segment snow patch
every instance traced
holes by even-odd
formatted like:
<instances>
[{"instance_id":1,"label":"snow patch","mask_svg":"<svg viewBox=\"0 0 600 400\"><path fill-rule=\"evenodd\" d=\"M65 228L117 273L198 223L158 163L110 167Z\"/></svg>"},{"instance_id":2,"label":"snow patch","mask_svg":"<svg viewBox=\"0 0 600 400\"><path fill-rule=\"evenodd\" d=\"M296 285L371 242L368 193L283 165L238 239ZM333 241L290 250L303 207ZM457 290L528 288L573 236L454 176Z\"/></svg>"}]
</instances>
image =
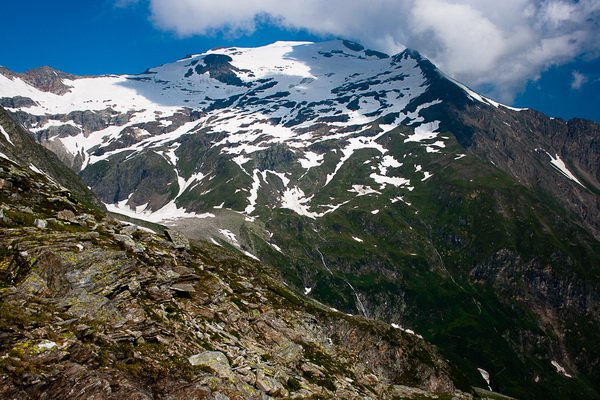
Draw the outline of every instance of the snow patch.
<instances>
[{"instance_id":1,"label":"snow patch","mask_svg":"<svg viewBox=\"0 0 600 400\"><path fill-rule=\"evenodd\" d=\"M52 349L58 346L55 342L48 340L44 340L37 345L37 346L39 349L48 350Z\"/></svg>"},{"instance_id":2,"label":"snow patch","mask_svg":"<svg viewBox=\"0 0 600 400\"><path fill-rule=\"evenodd\" d=\"M413 205L412 204L404 199L402 196L399 196L391 199L391 203L393 204L399 201L403 202L404 203L409 206Z\"/></svg>"},{"instance_id":3,"label":"snow patch","mask_svg":"<svg viewBox=\"0 0 600 400\"><path fill-rule=\"evenodd\" d=\"M242 253L247 256L257 261L260 261L260 259L251 253L247 251L243 250L242 249Z\"/></svg>"},{"instance_id":4,"label":"snow patch","mask_svg":"<svg viewBox=\"0 0 600 400\"><path fill-rule=\"evenodd\" d=\"M566 377L568 378L572 378L572 375L568 374L565 369L565 368L561 366L558 362L553 360L554 361L551 361L552 366L556 369L557 373L561 374Z\"/></svg>"},{"instance_id":5,"label":"snow patch","mask_svg":"<svg viewBox=\"0 0 600 400\"><path fill-rule=\"evenodd\" d=\"M437 137L438 134L437 130L439 129L440 121L431 122L422 124L414 129L414 133L404 140L405 143L410 142L420 142L424 140L429 140Z\"/></svg>"},{"instance_id":6,"label":"snow patch","mask_svg":"<svg viewBox=\"0 0 600 400\"><path fill-rule=\"evenodd\" d=\"M423 339L423 336L415 333L412 329L404 328L400 325L395 323L393 323L391 324L392 328L400 330L403 332L416 336L421 339Z\"/></svg>"},{"instance_id":7,"label":"snow patch","mask_svg":"<svg viewBox=\"0 0 600 400\"><path fill-rule=\"evenodd\" d=\"M2 125L0 125L0 132L10 144L14 146L14 144L11 139L9 135L6 131Z\"/></svg>"},{"instance_id":8,"label":"snow patch","mask_svg":"<svg viewBox=\"0 0 600 400\"><path fill-rule=\"evenodd\" d=\"M557 153L555 158L550 153L546 152L546 154L550 157L551 161L550 161L554 168L558 170L559 172L569 179L577 183L583 187L585 188L585 186L569 171L564 162L559 156Z\"/></svg>"},{"instance_id":9,"label":"snow patch","mask_svg":"<svg viewBox=\"0 0 600 400\"><path fill-rule=\"evenodd\" d=\"M342 149L343 156L339 161L333 173L327 175L326 182L324 186L328 185L347 160L358 150L370 148L378 151L382 154L384 154L388 151L382 145L376 142L385 132L381 132L375 136L360 136L347 139L348 145Z\"/></svg>"},{"instance_id":10,"label":"snow patch","mask_svg":"<svg viewBox=\"0 0 600 400\"><path fill-rule=\"evenodd\" d=\"M480 373L482 377L486 382L490 391L492 391L491 385L490 382L490 373L485 370L481 368L477 368L478 372Z\"/></svg>"},{"instance_id":11,"label":"snow patch","mask_svg":"<svg viewBox=\"0 0 600 400\"><path fill-rule=\"evenodd\" d=\"M373 173L369 175L373 180L381 185L379 189L385 189L385 186L389 184L398 187L403 186L410 185L410 180L405 178L397 177L389 177Z\"/></svg>"},{"instance_id":12,"label":"snow patch","mask_svg":"<svg viewBox=\"0 0 600 400\"><path fill-rule=\"evenodd\" d=\"M243 165L248 162L252 160L252 159L242 154L240 154L232 159L232 161L233 161L237 164L243 169Z\"/></svg>"},{"instance_id":13,"label":"snow patch","mask_svg":"<svg viewBox=\"0 0 600 400\"><path fill-rule=\"evenodd\" d=\"M383 167L398 168L402 166L403 164L398 161L393 157L389 155L385 155L387 156L384 156L382 161L380 165Z\"/></svg>"},{"instance_id":14,"label":"snow patch","mask_svg":"<svg viewBox=\"0 0 600 400\"><path fill-rule=\"evenodd\" d=\"M218 229L219 233L220 233L231 243L235 246L239 248L240 244L235 234L229 230L225 229Z\"/></svg>"},{"instance_id":15,"label":"snow patch","mask_svg":"<svg viewBox=\"0 0 600 400\"><path fill-rule=\"evenodd\" d=\"M298 214L304 216L315 219L315 213L311 212L308 204L311 200L313 196L306 198L304 192L297 186L290 189L285 190L281 198L281 208L291 209Z\"/></svg>"},{"instance_id":16,"label":"snow patch","mask_svg":"<svg viewBox=\"0 0 600 400\"><path fill-rule=\"evenodd\" d=\"M115 204L105 204L108 211L125 215L134 218L156 223L162 223L189 218L200 218L198 219L214 218L216 215L209 213L204 213L200 214L193 212L189 212L183 208L177 207L174 200L168 203L160 209L156 211L147 210L147 204L146 204L133 208L127 204L129 198Z\"/></svg>"},{"instance_id":17,"label":"snow patch","mask_svg":"<svg viewBox=\"0 0 600 400\"><path fill-rule=\"evenodd\" d=\"M305 152L304 154L304 158L298 160L300 163L302 168L307 169L311 169L311 168L320 166L323 162L324 156L324 154L319 154L312 152Z\"/></svg>"},{"instance_id":18,"label":"snow patch","mask_svg":"<svg viewBox=\"0 0 600 400\"><path fill-rule=\"evenodd\" d=\"M429 178L434 175L433 174L427 171L424 171L424 178L420 180L423 181L425 181L429 179Z\"/></svg>"},{"instance_id":19,"label":"snow patch","mask_svg":"<svg viewBox=\"0 0 600 400\"><path fill-rule=\"evenodd\" d=\"M284 254L281 248L277 245L273 243L269 242L268 243L271 247L277 251L282 254Z\"/></svg>"},{"instance_id":20,"label":"snow patch","mask_svg":"<svg viewBox=\"0 0 600 400\"><path fill-rule=\"evenodd\" d=\"M348 192L355 193L357 194L356 198L357 197L363 196L371 194L380 194L382 193L368 186L362 185L354 185L353 184L352 189L348 190Z\"/></svg>"},{"instance_id":21,"label":"snow patch","mask_svg":"<svg viewBox=\"0 0 600 400\"><path fill-rule=\"evenodd\" d=\"M248 199L249 204L244 211L247 214L251 214L255 209L258 196L258 191L260 187L260 176L261 172L259 170L255 169L252 175L253 181Z\"/></svg>"},{"instance_id":22,"label":"snow patch","mask_svg":"<svg viewBox=\"0 0 600 400\"><path fill-rule=\"evenodd\" d=\"M446 78L453 82L458 86L465 91L470 98L485 104L491 105L496 108L503 107L515 111L519 111L528 110L525 108L517 108L505 105L480 95L469 88L465 85L447 76Z\"/></svg>"}]
</instances>

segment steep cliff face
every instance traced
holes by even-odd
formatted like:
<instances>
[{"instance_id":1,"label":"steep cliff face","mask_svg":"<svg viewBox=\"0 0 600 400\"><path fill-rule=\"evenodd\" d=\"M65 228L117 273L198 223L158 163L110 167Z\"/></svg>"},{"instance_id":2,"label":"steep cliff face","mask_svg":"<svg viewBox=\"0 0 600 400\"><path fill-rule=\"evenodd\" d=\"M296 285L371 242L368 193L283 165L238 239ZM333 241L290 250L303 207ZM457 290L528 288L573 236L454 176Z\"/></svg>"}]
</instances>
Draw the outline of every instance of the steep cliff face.
<instances>
[{"instance_id":1,"label":"steep cliff face","mask_svg":"<svg viewBox=\"0 0 600 400\"><path fill-rule=\"evenodd\" d=\"M598 238L600 234L600 202L598 196L600 189L600 126L592 121L577 120L565 121L558 119L553 119L534 111L525 111L517 113L498 113L486 108L469 106L464 108L460 116L464 124L472 129L471 144L468 148L483 159L488 160L530 189L543 192L569 210L576 214L580 223L592 232ZM556 172L562 175L557 177Z\"/></svg>"}]
</instances>

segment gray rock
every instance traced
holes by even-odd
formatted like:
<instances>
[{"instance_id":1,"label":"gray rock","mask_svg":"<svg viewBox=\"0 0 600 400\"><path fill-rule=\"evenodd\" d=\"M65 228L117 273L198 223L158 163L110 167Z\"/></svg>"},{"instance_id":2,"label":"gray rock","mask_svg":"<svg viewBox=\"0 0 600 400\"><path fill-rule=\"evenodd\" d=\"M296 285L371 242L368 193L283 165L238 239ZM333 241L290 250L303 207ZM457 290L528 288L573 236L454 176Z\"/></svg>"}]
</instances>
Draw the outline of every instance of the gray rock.
<instances>
[{"instance_id":1,"label":"gray rock","mask_svg":"<svg viewBox=\"0 0 600 400\"><path fill-rule=\"evenodd\" d=\"M37 228L42 229L46 229L48 224L47 225L47 221L42 219L36 219L34 222L34 224Z\"/></svg>"},{"instance_id":2,"label":"gray rock","mask_svg":"<svg viewBox=\"0 0 600 400\"><path fill-rule=\"evenodd\" d=\"M9 189L13 186L11 182L5 179L1 179L0 177L0 189L5 189L5 188Z\"/></svg>"},{"instance_id":3,"label":"gray rock","mask_svg":"<svg viewBox=\"0 0 600 400\"><path fill-rule=\"evenodd\" d=\"M10 221L10 220L3 209L0 209L0 221L4 222L5 223L9 223Z\"/></svg>"},{"instance_id":4,"label":"gray rock","mask_svg":"<svg viewBox=\"0 0 600 400\"><path fill-rule=\"evenodd\" d=\"M127 225L121 229L120 232L122 234L131 236L132 235L136 232L137 232L138 228L136 225Z\"/></svg>"},{"instance_id":5,"label":"gray rock","mask_svg":"<svg viewBox=\"0 0 600 400\"><path fill-rule=\"evenodd\" d=\"M132 250L135 253L142 253L146 251L146 248L142 245L138 243L136 243Z\"/></svg>"},{"instance_id":6,"label":"gray rock","mask_svg":"<svg viewBox=\"0 0 600 400\"><path fill-rule=\"evenodd\" d=\"M131 293L133 295L137 295L139 292L141 288L141 286L140 282L136 279L134 277L128 284L128 289Z\"/></svg>"},{"instance_id":7,"label":"gray rock","mask_svg":"<svg viewBox=\"0 0 600 400\"><path fill-rule=\"evenodd\" d=\"M277 346L275 353L275 356L285 364L288 365L293 365L297 363L302 357L303 353L303 348L302 346L291 341L286 341Z\"/></svg>"},{"instance_id":8,"label":"gray rock","mask_svg":"<svg viewBox=\"0 0 600 400\"><path fill-rule=\"evenodd\" d=\"M113 237L119 242L127 249L132 251L135 253L141 253L145 251L146 250L144 246L136 242L131 236L120 234L114 234Z\"/></svg>"},{"instance_id":9,"label":"gray rock","mask_svg":"<svg viewBox=\"0 0 600 400\"><path fill-rule=\"evenodd\" d=\"M193 366L198 366L207 367L211 369L216 372L219 376L224 377L231 377L232 373L230 365L226 355L221 352L215 351L208 351L188 357L189 363Z\"/></svg>"},{"instance_id":10,"label":"gray rock","mask_svg":"<svg viewBox=\"0 0 600 400\"><path fill-rule=\"evenodd\" d=\"M13 108L26 108L31 107L36 105L35 101L28 97L18 96L12 97L4 97L0 98L0 106L4 107Z\"/></svg>"},{"instance_id":11,"label":"gray rock","mask_svg":"<svg viewBox=\"0 0 600 400\"><path fill-rule=\"evenodd\" d=\"M190 245L189 241L186 236L181 233L177 231L172 230L168 230L164 232L168 238L173 244L176 249L189 249Z\"/></svg>"},{"instance_id":12,"label":"gray rock","mask_svg":"<svg viewBox=\"0 0 600 400\"><path fill-rule=\"evenodd\" d=\"M81 237L81 240L89 241L97 239L101 236L100 235L98 232L88 232Z\"/></svg>"},{"instance_id":13,"label":"gray rock","mask_svg":"<svg viewBox=\"0 0 600 400\"><path fill-rule=\"evenodd\" d=\"M136 244L132 237L127 235L121 234L114 234L113 236L118 242L122 243L125 247L129 248L133 248Z\"/></svg>"},{"instance_id":14,"label":"gray rock","mask_svg":"<svg viewBox=\"0 0 600 400\"><path fill-rule=\"evenodd\" d=\"M76 219L81 225L85 224L89 226L94 226L96 223L95 217L93 215L87 214L83 214L81 215L76 217Z\"/></svg>"},{"instance_id":15,"label":"gray rock","mask_svg":"<svg viewBox=\"0 0 600 400\"><path fill-rule=\"evenodd\" d=\"M38 295L49 291L47 284L47 282L36 273L32 271L27 277L19 286L20 292L22 294L31 296L32 295Z\"/></svg>"},{"instance_id":16,"label":"gray rock","mask_svg":"<svg viewBox=\"0 0 600 400\"><path fill-rule=\"evenodd\" d=\"M171 290L182 293L191 293L195 292L195 289L193 284L187 283L177 283L171 286Z\"/></svg>"},{"instance_id":17,"label":"gray rock","mask_svg":"<svg viewBox=\"0 0 600 400\"><path fill-rule=\"evenodd\" d=\"M75 218L75 214L73 211L69 210L62 210L57 213L57 217L59 220L70 221L74 219Z\"/></svg>"},{"instance_id":18,"label":"gray rock","mask_svg":"<svg viewBox=\"0 0 600 400\"><path fill-rule=\"evenodd\" d=\"M283 386L275 379L269 376L265 376L263 369L258 369L256 375L256 387L268 394L276 394L284 390Z\"/></svg>"}]
</instances>

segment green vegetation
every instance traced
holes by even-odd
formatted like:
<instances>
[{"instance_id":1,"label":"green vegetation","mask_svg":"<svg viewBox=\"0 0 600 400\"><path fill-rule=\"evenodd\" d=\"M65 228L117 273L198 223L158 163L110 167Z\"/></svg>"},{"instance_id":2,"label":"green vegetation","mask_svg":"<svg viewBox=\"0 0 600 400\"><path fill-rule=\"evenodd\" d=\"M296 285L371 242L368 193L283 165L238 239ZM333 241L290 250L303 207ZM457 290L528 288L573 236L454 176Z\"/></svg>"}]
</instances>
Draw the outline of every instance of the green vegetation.
<instances>
[{"instance_id":1,"label":"green vegetation","mask_svg":"<svg viewBox=\"0 0 600 400\"><path fill-rule=\"evenodd\" d=\"M585 398L596 398L589 384L563 378L548 365L549 361L540 361L530 352L522 353L518 344L526 340L547 360L552 351L546 338L556 334L539 325L539 317L530 305L538 300L531 286L538 279L596 281L600 276L600 250L595 239L575 222L579 220L545 193L530 191L496 168L473 157L445 164L442 156L428 159L419 154L424 169L435 173L425 184L415 184L415 190L403 195L406 202L389 203L390 194L356 197L341 209L316 220L301 217L286 209L271 212L266 229L275 233L273 239L284 251L285 255L269 251L260 251L259 256L279 269L288 282L301 291L306 286L312 287L311 296L344 312L359 314L355 293L348 283L359 293L369 310L379 310L372 316L398 322L422 334L436 345L474 383L485 385L476 368L481 367L491 371L495 389L522 398L538 398L559 399L577 392ZM374 156L372 150L358 151L337 174L335 183L315 195L314 204L328 204L330 198L341 199L348 198L347 189L358 182L369 182L367 169L358 167ZM577 341L567 336L564 341L576 354L591 338L582 327L583 321L565 321L567 332L580 331L585 338ZM399 139L392 138L389 149L401 148L404 153L422 151L416 147L407 149ZM418 182L419 176L408 162L399 174ZM554 383L539 385L532 384L534 370L542 381ZM598 349L589 345L585 348L597 359ZM596 323L587 320L589 332L599 327ZM553 275L548 277L543 272L550 265ZM503 268L509 268L507 277L501 275ZM286 293L289 301L300 301ZM517 281L503 281L510 276Z\"/></svg>"}]
</instances>

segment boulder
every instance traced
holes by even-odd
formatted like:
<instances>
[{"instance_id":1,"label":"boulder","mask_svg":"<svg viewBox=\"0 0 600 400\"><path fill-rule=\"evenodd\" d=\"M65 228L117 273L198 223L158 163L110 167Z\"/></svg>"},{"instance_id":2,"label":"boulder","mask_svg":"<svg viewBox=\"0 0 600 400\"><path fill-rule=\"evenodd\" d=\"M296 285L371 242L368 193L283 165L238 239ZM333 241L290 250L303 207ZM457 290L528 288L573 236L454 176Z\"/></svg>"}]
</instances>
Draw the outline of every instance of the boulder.
<instances>
[{"instance_id":1,"label":"boulder","mask_svg":"<svg viewBox=\"0 0 600 400\"><path fill-rule=\"evenodd\" d=\"M171 230L166 230L165 233L167 237L173 244L176 249L189 249L190 245L189 241L185 235L177 231Z\"/></svg>"},{"instance_id":2,"label":"boulder","mask_svg":"<svg viewBox=\"0 0 600 400\"><path fill-rule=\"evenodd\" d=\"M65 209L65 210L60 211L57 213L57 217L59 220L70 221L74 219L75 218L75 214L73 211Z\"/></svg>"},{"instance_id":3,"label":"boulder","mask_svg":"<svg viewBox=\"0 0 600 400\"><path fill-rule=\"evenodd\" d=\"M229 361L224 353L216 351L208 351L191 356L187 359L191 365L194 366L208 367L221 377L231 377L232 373Z\"/></svg>"}]
</instances>

